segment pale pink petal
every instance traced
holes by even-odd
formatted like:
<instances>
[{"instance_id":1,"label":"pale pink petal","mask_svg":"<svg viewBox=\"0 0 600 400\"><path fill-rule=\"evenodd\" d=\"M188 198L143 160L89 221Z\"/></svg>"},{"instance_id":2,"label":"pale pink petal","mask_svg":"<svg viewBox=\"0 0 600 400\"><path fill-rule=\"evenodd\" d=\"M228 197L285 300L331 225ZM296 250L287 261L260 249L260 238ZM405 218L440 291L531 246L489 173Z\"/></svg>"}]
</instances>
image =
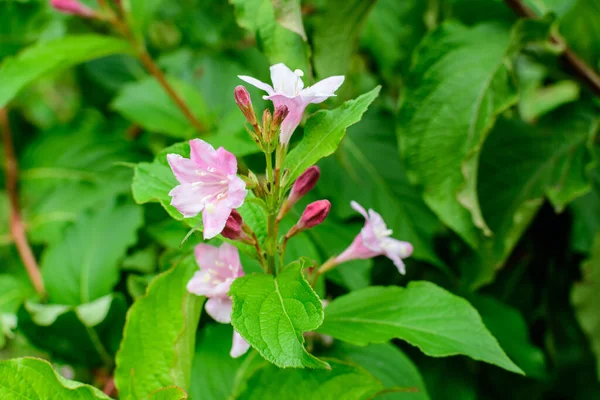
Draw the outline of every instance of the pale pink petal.
<instances>
[{"instance_id":1,"label":"pale pink petal","mask_svg":"<svg viewBox=\"0 0 600 400\"><path fill-rule=\"evenodd\" d=\"M303 88L303 83L300 77L291 70L283 63L279 63L270 67L271 77L272 82L275 93L279 93L291 96L296 96Z\"/></svg>"},{"instance_id":2,"label":"pale pink petal","mask_svg":"<svg viewBox=\"0 0 600 400\"><path fill-rule=\"evenodd\" d=\"M178 154L167 154L167 160L177 180L181 183L192 183L198 180L197 167L193 161Z\"/></svg>"},{"instance_id":3,"label":"pale pink petal","mask_svg":"<svg viewBox=\"0 0 600 400\"><path fill-rule=\"evenodd\" d=\"M236 278L244 274L241 268L241 264L239 254L237 247L225 242L221 246L219 249L219 259L227 266L228 270L227 274L233 278ZM231 266L231 269L228 268Z\"/></svg>"},{"instance_id":4,"label":"pale pink petal","mask_svg":"<svg viewBox=\"0 0 600 400\"><path fill-rule=\"evenodd\" d=\"M297 107L289 112L288 116L284 120L281 126L280 137L280 141L283 145L287 145L289 142L293 133L302 120L305 107Z\"/></svg>"},{"instance_id":5,"label":"pale pink petal","mask_svg":"<svg viewBox=\"0 0 600 400\"><path fill-rule=\"evenodd\" d=\"M198 201L202 196L202 188L188 184L183 185L178 185L168 193L172 198L170 204L174 207L186 218L194 217L200 212L201 212L204 206L202 202Z\"/></svg>"},{"instance_id":6,"label":"pale pink petal","mask_svg":"<svg viewBox=\"0 0 600 400\"><path fill-rule=\"evenodd\" d=\"M242 179L237 176L233 175L228 177L229 181L228 197L224 200L228 208L238 208L242 206L246 197L248 193L246 189L246 183Z\"/></svg>"},{"instance_id":7,"label":"pale pink petal","mask_svg":"<svg viewBox=\"0 0 600 400\"><path fill-rule=\"evenodd\" d=\"M390 238L384 238L381 243L381 247L384 253L395 265L398 269L401 274L405 274L405 267L402 259L409 257L413 251L413 247L411 243Z\"/></svg>"},{"instance_id":8,"label":"pale pink petal","mask_svg":"<svg viewBox=\"0 0 600 400\"><path fill-rule=\"evenodd\" d=\"M216 163L216 152L214 148L208 143L200 139L194 139L190 141L190 155L192 160L200 167L204 169L208 169L210 167L214 167Z\"/></svg>"},{"instance_id":9,"label":"pale pink petal","mask_svg":"<svg viewBox=\"0 0 600 400\"><path fill-rule=\"evenodd\" d=\"M217 236L224 228L232 209L226 206L223 201L220 201L205 207L202 213L204 228L204 239L207 240Z\"/></svg>"},{"instance_id":10,"label":"pale pink petal","mask_svg":"<svg viewBox=\"0 0 600 400\"><path fill-rule=\"evenodd\" d=\"M355 201L351 201L350 204L353 209L361 214L367 221L369 218L369 216L367 212L359 203Z\"/></svg>"},{"instance_id":11,"label":"pale pink petal","mask_svg":"<svg viewBox=\"0 0 600 400\"><path fill-rule=\"evenodd\" d=\"M197 271L187 284L187 288L188 292L195 294L199 296L205 296L212 291L212 286L210 282L210 274L206 271Z\"/></svg>"},{"instance_id":12,"label":"pale pink petal","mask_svg":"<svg viewBox=\"0 0 600 400\"><path fill-rule=\"evenodd\" d=\"M216 152L216 165L219 170L228 174L237 174L237 162L236 158L233 154L222 147L219 147Z\"/></svg>"},{"instance_id":13,"label":"pale pink petal","mask_svg":"<svg viewBox=\"0 0 600 400\"><path fill-rule=\"evenodd\" d=\"M243 355L249 350L250 346L245 340L238 332L234 330L232 343L232 347L229 355L233 358L237 358Z\"/></svg>"},{"instance_id":14,"label":"pale pink petal","mask_svg":"<svg viewBox=\"0 0 600 400\"><path fill-rule=\"evenodd\" d=\"M368 259L379 255L382 253L375 252L366 246L364 245L362 235L360 234L355 237L355 238L350 246L346 250L336 257L337 264L357 259Z\"/></svg>"},{"instance_id":15,"label":"pale pink petal","mask_svg":"<svg viewBox=\"0 0 600 400\"><path fill-rule=\"evenodd\" d=\"M345 77L343 76L333 76L322 80L311 86L303 90L301 94L302 96L313 97L328 97L335 96L335 91L343 84Z\"/></svg>"},{"instance_id":16,"label":"pale pink petal","mask_svg":"<svg viewBox=\"0 0 600 400\"><path fill-rule=\"evenodd\" d=\"M274 92L273 88L269 85L250 76L238 75L238 78L260 89L265 91L270 95L274 93Z\"/></svg>"},{"instance_id":17,"label":"pale pink petal","mask_svg":"<svg viewBox=\"0 0 600 400\"><path fill-rule=\"evenodd\" d=\"M219 258L219 248L208 244L200 243L195 246L194 253L198 267L203 270L214 269L216 266L216 262Z\"/></svg>"},{"instance_id":18,"label":"pale pink petal","mask_svg":"<svg viewBox=\"0 0 600 400\"><path fill-rule=\"evenodd\" d=\"M205 307L206 310L209 315L218 322L223 323L231 323L232 301L227 297L212 297L207 300Z\"/></svg>"}]
</instances>

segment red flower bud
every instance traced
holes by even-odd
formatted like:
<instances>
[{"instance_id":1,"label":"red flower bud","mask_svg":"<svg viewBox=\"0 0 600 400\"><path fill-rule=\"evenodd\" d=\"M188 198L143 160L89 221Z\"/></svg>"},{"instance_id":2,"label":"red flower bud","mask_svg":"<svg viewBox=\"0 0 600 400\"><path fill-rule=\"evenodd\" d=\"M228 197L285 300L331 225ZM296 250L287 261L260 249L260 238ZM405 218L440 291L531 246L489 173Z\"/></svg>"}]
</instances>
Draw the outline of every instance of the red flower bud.
<instances>
[{"instance_id":1,"label":"red flower bud","mask_svg":"<svg viewBox=\"0 0 600 400\"><path fill-rule=\"evenodd\" d=\"M250 124L254 126L257 122L252 103L250 95L246 88L240 85L235 88L234 92L234 96L235 100L243 114Z\"/></svg>"},{"instance_id":2,"label":"red flower bud","mask_svg":"<svg viewBox=\"0 0 600 400\"><path fill-rule=\"evenodd\" d=\"M246 235L242 231L243 220L242 217L237 210L233 209L231 213L226 222L225 227L221 233L223 237L233 240L238 240L242 235Z\"/></svg>"},{"instance_id":3,"label":"red flower bud","mask_svg":"<svg viewBox=\"0 0 600 400\"><path fill-rule=\"evenodd\" d=\"M273 117L272 125L272 129L274 130L278 128L289 113L289 111L288 107L284 105L280 105L275 109Z\"/></svg>"},{"instance_id":4,"label":"red flower bud","mask_svg":"<svg viewBox=\"0 0 600 400\"><path fill-rule=\"evenodd\" d=\"M331 205L328 200L319 200L309 204L305 209L298 223L297 222L297 227L300 231L311 228L320 224L324 221L330 211Z\"/></svg>"},{"instance_id":5,"label":"red flower bud","mask_svg":"<svg viewBox=\"0 0 600 400\"><path fill-rule=\"evenodd\" d=\"M77 15L90 18L95 17L96 14L95 11L76 0L51 0L51 6L55 9L59 11L64 13Z\"/></svg>"},{"instance_id":6,"label":"red flower bud","mask_svg":"<svg viewBox=\"0 0 600 400\"><path fill-rule=\"evenodd\" d=\"M292 187L291 192L288 199L288 207L292 206L305 195L314 188L318 181L320 177L320 168L316 166L312 166L307 169L297 178Z\"/></svg>"}]
</instances>

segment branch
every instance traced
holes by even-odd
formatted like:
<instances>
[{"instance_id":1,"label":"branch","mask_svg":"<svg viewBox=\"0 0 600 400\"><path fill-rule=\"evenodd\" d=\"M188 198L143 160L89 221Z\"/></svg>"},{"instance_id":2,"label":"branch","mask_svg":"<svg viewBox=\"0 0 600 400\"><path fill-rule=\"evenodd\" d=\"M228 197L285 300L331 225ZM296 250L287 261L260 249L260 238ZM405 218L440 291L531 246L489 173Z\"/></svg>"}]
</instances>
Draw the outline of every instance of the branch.
<instances>
[{"instance_id":1,"label":"branch","mask_svg":"<svg viewBox=\"0 0 600 400\"><path fill-rule=\"evenodd\" d=\"M567 43L561 38L555 35L551 35L551 40L565 49L561 56L579 78L584 81L597 96L600 97L600 77L597 72L589 66L573 51L569 48ZM514 10L517 15L528 18L537 18L537 15L519 0L504 0L507 5Z\"/></svg>"},{"instance_id":2,"label":"branch","mask_svg":"<svg viewBox=\"0 0 600 400\"><path fill-rule=\"evenodd\" d=\"M10 207L10 228L14 241L23 264L30 279L36 291L43 300L46 296L46 292L41 274L37 263L26 236L26 230L20 214L17 189L18 173L18 166L14 151L7 110L4 108L0 108L0 124L2 128L2 139L5 155L5 176L6 188L9 199Z\"/></svg>"}]
</instances>

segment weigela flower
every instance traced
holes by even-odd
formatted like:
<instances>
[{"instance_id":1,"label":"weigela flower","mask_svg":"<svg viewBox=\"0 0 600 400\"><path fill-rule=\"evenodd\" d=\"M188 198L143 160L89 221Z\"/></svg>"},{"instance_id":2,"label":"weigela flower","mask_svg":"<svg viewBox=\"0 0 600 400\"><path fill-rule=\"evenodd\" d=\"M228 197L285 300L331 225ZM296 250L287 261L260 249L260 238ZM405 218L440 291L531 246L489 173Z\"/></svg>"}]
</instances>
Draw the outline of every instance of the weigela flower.
<instances>
[{"instance_id":1,"label":"weigela flower","mask_svg":"<svg viewBox=\"0 0 600 400\"><path fill-rule=\"evenodd\" d=\"M271 74L272 86L249 76L239 76L239 78L252 85L262 90L266 91L268 95L262 97L273 102L275 107L283 105L287 106L289 113L281 125L280 142L285 145L287 145L294 131L301 121L303 116L304 111L308 104L315 103L321 103L330 97L335 96L334 92L341 86L344 80L344 76L333 76L325 79L317 83L310 87L305 88L302 80L303 72L300 70L291 71L285 64L280 63L270 67Z\"/></svg>"},{"instance_id":2,"label":"weigela flower","mask_svg":"<svg viewBox=\"0 0 600 400\"><path fill-rule=\"evenodd\" d=\"M177 154L167 154L167 160L176 178L181 183L168 193L172 198L171 204L187 218L196 216L201 211L204 227L204 238L209 239L222 232L233 209L240 207L243 203L247 193L245 182L237 176L237 161L234 155L221 147L216 150L209 144L199 139L190 140L190 160Z\"/></svg>"},{"instance_id":3,"label":"weigela flower","mask_svg":"<svg viewBox=\"0 0 600 400\"><path fill-rule=\"evenodd\" d=\"M393 232L387 226L381 215L371 209L367 211L360 205L356 202L352 200L351 204L352 208L363 215L366 220L365 225L349 247L335 259L337 264L356 259L366 259L381 255L384 255L393 261L401 274L405 274L405 267L402 259L410 256L413 251L413 247L409 242L400 241L390 237Z\"/></svg>"},{"instance_id":4,"label":"weigela flower","mask_svg":"<svg viewBox=\"0 0 600 400\"><path fill-rule=\"evenodd\" d=\"M72 14L90 18L95 16L95 11L76 0L51 0L51 6L55 9L61 12L68 14Z\"/></svg>"},{"instance_id":5,"label":"weigela flower","mask_svg":"<svg viewBox=\"0 0 600 400\"><path fill-rule=\"evenodd\" d=\"M297 226L299 230L303 230L311 228L316 226L322 223L326 218L329 213L331 206L330 202L327 200L319 200L309 204L305 209L302 214Z\"/></svg>"},{"instance_id":6,"label":"weigela flower","mask_svg":"<svg viewBox=\"0 0 600 400\"><path fill-rule=\"evenodd\" d=\"M231 284L235 279L244 275L237 248L230 244L224 243L218 248L210 245L201 243L195 247L195 257L200 270L196 272L187 285L187 290L194 294L207 297L205 308L208 314L217 321L221 323L231 323L232 302L228 295ZM234 330L233 342L231 352L231 357L238 357L245 353L249 347L248 343Z\"/></svg>"},{"instance_id":7,"label":"weigela flower","mask_svg":"<svg viewBox=\"0 0 600 400\"><path fill-rule=\"evenodd\" d=\"M320 171L319 167L315 165L310 167L303 172L296 180L293 185L288 199L288 203L292 206L293 205L311 190L315 187L320 177Z\"/></svg>"}]
</instances>

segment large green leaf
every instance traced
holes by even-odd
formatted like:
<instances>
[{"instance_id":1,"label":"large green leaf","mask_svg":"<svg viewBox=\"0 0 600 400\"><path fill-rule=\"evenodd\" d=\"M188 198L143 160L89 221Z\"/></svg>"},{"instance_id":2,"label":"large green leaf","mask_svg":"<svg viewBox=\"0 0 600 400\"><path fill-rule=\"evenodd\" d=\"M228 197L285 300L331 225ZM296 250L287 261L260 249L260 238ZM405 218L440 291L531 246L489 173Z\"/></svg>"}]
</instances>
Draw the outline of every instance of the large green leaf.
<instances>
[{"instance_id":1,"label":"large green leaf","mask_svg":"<svg viewBox=\"0 0 600 400\"><path fill-rule=\"evenodd\" d=\"M600 43L597 39L600 35L600 3L595 0L577 0L573 1L565 1L559 2L551 7L552 11L561 11L561 5L565 10L559 21L560 32L564 37L571 48L591 66L597 70L600 70Z\"/></svg>"},{"instance_id":2,"label":"large green leaf","mask_svg":"<svg viewBox=\"0 0 600 400\"><path fill-rule=\"evenodd\" d=\"M285 160L284 167L289 170L288 183L290 184L307 168L315 164L322 158L334 153L345 134L347 127L360 121L363 114L378 95L380 90L379 86L353 100L347 101L341 106L333 110L323 110L316 113L309 118L305 126L303 140L289 154Z\"/></svg>"},{"instance_id":3,"label":"large green leaf","mask_svg":"<svg viewBox=\"0 0 600 400\"><path fill-rule=\"evenodd\" d=\"M582 281L574 285L571 294L571 302L574 306L578 321L589 339L591 348L595 355L597 362L597 370L599 380L600 378L600 232L596 236L590 257L581 266L583 277Z\"/></svg>"},{"instance_id":4,"label":"large green leaf","mask_svg":"<svg viewBox=\"0 0 600 400\"><path fill-rule=\"evenodd\" d=\"M248 382L247 388L238 398L242 400L254 400L271 399L302 400L311 398L322 400L364 400L371 399L385 388L381 382L362 368L356 365L335 360L328 360L332 370L320 370L280 369L274 366L269 366L261 369L252 376Z\"/></svg>"},{"instance_id":5,"label":"large green leaf","mask_svg":"<svg viewBox=\"0 0 600 400\"><path fill-rule=\"evenodd\" d=\"M334 75L346 75L358 42L358 35L373 5L376 0L325 0L322 4L323 9L318 11L314 20L314 25L311 36L314 49L313 59L317 77L324 78Z\"/></svg>"},{"instance_id":6,"label":"large green leaf","mask_svg":"<svg viewBox=\"0 0 600 400\"><path fill-rule=\"evenodd\" d=\"M117 205L112 201L93 212L82 215L78 221L66 231L62 241L54 243L45 250L41 263L42 273L51 302L60 304L75 305L89 302L110 293L119 279L119 263L124 257L128 248L136 242L137 238L136 232L143 223L142 209L135 205Z\"/></svg>"},{"instance_id":7,"label":"large green leaf","mask_svg":"<svg viewBox=\"0 0 600 400\"><path fill-rule=\"evenodd\" d=\"M35 358L20 358L0 362L0 394L0 398L7 399L21 398L34 400L55 399L84 400L110 400L110 398L94 387L70 380L64 378L53 369L50 363L44 360Z\"/></svg>"},{"instance_id":8,"label":"large green leaf","mask_svg":"<svg viewBox=\"0 0 600 400\"><path fill-rule=\"evenodd\" d=\"M491 236L491 231L482 217L477 191L477 171L480 150L499 113L516 103L517 91L511 76L510 58L528 39L544 40L550 24L543 22L535 23L528 21L517 24L512 33L496 24L484 24L470 29L455 23L445 23L427 37L421 44L412 69L406 80L406 89L402 98L398 119L398 132L401 152L406 162L410 180L422 186L424 200L443 222L455 231L473 248L477 247L479 231Z\"/></svg>"},{"instance_id":9,"label":"large green leaf","mask_svg":"<svg viewBox=\"0 0 600 400\"><path fill-rule=\"evenodd\" d=\"M187 393L182 389L175 386L165 387L151 393L148 398L150 400L184 400L188 399Z\"/></svg>"},{"instance_id":10,"label":"large green leaf","mask_svg":"<svg viewBox=\"0 0 600 400\"><path fill-rule=\"evenodd\" d=\"M0 107L3 107L16 96L21 89L38 78L47 73L67 68L80 63L112 54L129 53L133 50L126 41L108 36L90 35L69 36L44 43L39 43L27 48L16 57L4 60L0 68L0 81L3 82L0 88Z\"/></svg>"},{"instance_id":11,"label":"large green leaf","mask_svg":"<svg viewBox=\"0 0 600 400\"><path fill-rule=\"evenodd\" d=\"M419 371L413 362L400 350L396 347L390 344L372 344L365 347L360 347L341 342L338 342L327 354L340 359L353 362L364 368L378 379L389 389L396 387L415 390L417 392L401 393L390 393L377 396L377 399L390 400L428 400L429 398L424 382Z\"/></svg>"},{"instance_id":12,"label":"large green leaf","mask_svg":"<svg viewBox=\"0 0 600 400\"><path fill-rule=\"evenodd\" d=\"M35 292L29 281L23 276L18 276L11 274L0 274L0 314L4 313L8 313L12 314L16 313L19 307L26 299L35 294Z\"/></svg>"},{"instance_id":13,"label":"large green leaf","mask_svg":"<svg viewBox=\"0 0 600 400\"><path fill-rule=\"evenodd\" d=\"M302 268L298 262L288 266L275 277L264 274L252 274L236 279L231 286L229 293L233 301L232 324L245 340L253 346L264 358L280 367L313 368L328 368L328 364L309 354L304 347L303 332L315 330L323 322L323 309L320 299L302 275Z\"/></svg>"},{"instance_id":14,"label":"large green leaf","mask_svg":"<svg viewBox=\"0 0 600 400\"><path fill-rule=\"evenodd\" d=\"M115 382L120 394L124 398L131 394L140 398L144 398L154 391L167 386L175 385L185 390L189 388L195 339L195 334L204 298L189 293L186 288L187 283L197 269L194 257L188 257L184 261L158 276L150 283L145 296L137 300L128 312L124 335L116 360Z\"/></svg>"},{"instance_id":15,"label":"large green leaf","mask_svg":"<svg viewBox=\"0 0 600 400\"><path fill-rule=\"evenodd\" d=\"M195 136L196 130L190 123L181 110L167 94L155 78L149 77L143 80L126 85L112 102L111 107L132 122L137 124L150 131L162 133L178 138L191 138ZM211 120L205 100L197 90L186 83L173 78L169 78L169 83L188 106L198 121L207 127L211 125Z\"/></svg>"},{"instance_id":16,"label":"large green leaf","mask_svg":"<svg viewBox=\"0 0 600 400\"><path fill-rule=\"evenodd\" d=\"M486 328L476 310L465 300L429 282L410 282L408 288L394 287L371 287L337 298L326 307L324 324L317 331L354 344L363 345L371 343L382 343L394 338L400 338L420 348L425 354L435 357L441 357L462 354L478 360L494 364L513 372L522 373L520 369L508 358L495 339Z\"/></svg>"},{"instance_id":17,"label":"large green leaf","mask_svg":"<svg viewBox=\"0 0 600 400\"><path fill-rule=\"evenodd\" d=\"M110 294L87 304L75 306L26 302L19 312L19 326L33 345L50 353L53 357L73 364L94 367L102 366L109 367L113 365L113 358L118 348L125 319L126 305L123 296Z\"/></svg>"}]
</instances>

